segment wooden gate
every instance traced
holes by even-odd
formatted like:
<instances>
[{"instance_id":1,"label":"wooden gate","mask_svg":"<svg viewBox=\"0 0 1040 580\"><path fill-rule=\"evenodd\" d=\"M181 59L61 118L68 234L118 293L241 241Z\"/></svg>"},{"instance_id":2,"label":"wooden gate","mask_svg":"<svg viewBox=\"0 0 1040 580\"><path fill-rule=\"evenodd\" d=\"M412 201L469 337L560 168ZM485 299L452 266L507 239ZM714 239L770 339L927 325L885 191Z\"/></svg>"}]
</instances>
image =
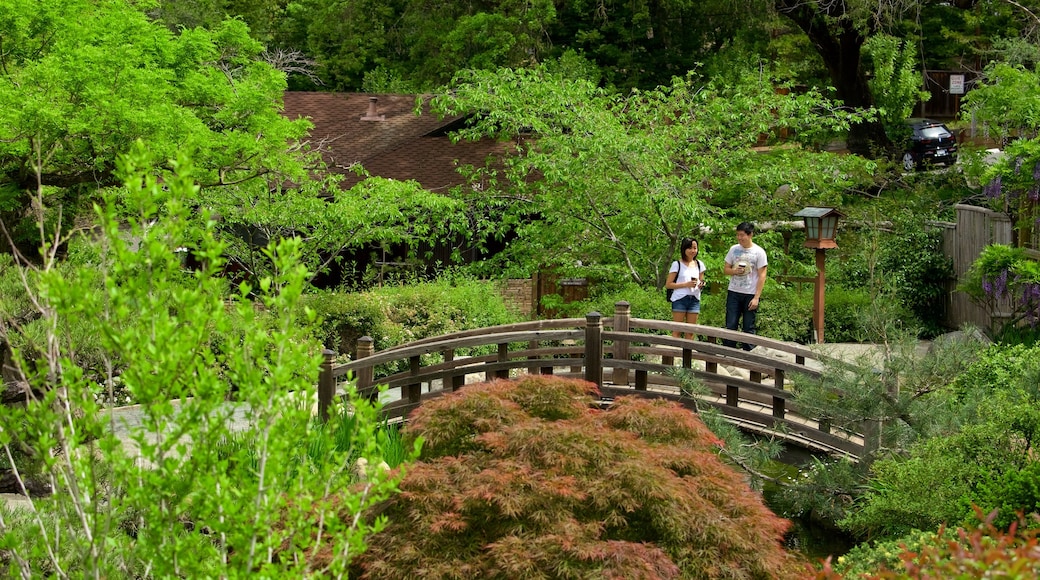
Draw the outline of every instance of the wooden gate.
<instances>
[{"instance_id":1,"label":"wooden gate","mask_svg":"<svg viewBox=\"0 0 1040 580\"><path fill-rule=\"evenodd\" d=\"M535 309L540 318L559 318L559 313L554 310L543 305L542 298L551 295L561 296L563 305L588 299L589 293L588 282L587 278L563 277L550 271L538 273L535 288Z\"/></svg>"},{"instance_id":2,"label":"wooden gate","mask_svg":"<svg viewBox=\"0 0 1040 580\"><path fill-rule=\"evenodd\" d=\"M928 101L920 104L915 108L914 116L947 119L957 118L960 111L960 102L963 94L970 90L977 79L977 74L969 71L952 71L926 70L924 74L924 87L931 95ZM951 79L952 75L960 75L963 79L962 87L963 93L959 94L951 91Z\"/></svg>"}]
</instances>

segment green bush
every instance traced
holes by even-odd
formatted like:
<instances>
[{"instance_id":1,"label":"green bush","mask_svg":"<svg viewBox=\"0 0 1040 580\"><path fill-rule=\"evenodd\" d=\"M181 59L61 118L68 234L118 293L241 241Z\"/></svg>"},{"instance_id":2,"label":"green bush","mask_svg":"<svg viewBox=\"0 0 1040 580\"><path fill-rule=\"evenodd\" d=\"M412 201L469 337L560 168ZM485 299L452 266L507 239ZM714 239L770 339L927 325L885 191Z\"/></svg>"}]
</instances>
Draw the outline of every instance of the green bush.
<instances>
[{"instance_id":1,"label":"green bush","mask_svg":"<svg viewBox=\"0 0 1040 580\"><path fill-rule=\"evenodd\" d=\"M1040 358L1040 346L1029 347L1019 344L1010 346L999 344L992 344L979 353L976 360L963 372L954 379L952 386L957 395L963 399L967 398L976 399L988 396L991 392L1007 390L1019 386L1028 369Z\"/></svg>"},{"instance_id":2,"label":"green bush","mask_svg":"<svg viewBox=\"0 0 1040 580\"><path fill-rule=\"evenodd\" d=\"M811 339L811 325L813 301L812 291L799 291L794 288L772 282L767 279L757 319L758 334L779 340L806 343ZM724 326L725 310L725 292L722 292L720 308Z\"/></svg>"},{"instance_id":3,"label":"green bush","mask_svg":"<svg viewBox=\"0 0 1040 580\"><path fill-rule=\"evenodd\" d=\"M319 321L318 339L328 348L337 352L355 354L356 340L363 336L373 337L375 349L380 350L425 338L473 328L480 328L516 322L521 317L510 310L492 282L450 276L431 282L421 282L376 288L364 292L352 293L327 291L310 294L303 298L302 305L316 311Z\"/></svg>"},{"instance_id":4,"label":"green bush","mask_svg":"<svg viewBox=\"0 0 1040 580\"><path fill-rule=\"evenodd\" d=\"M944 332L945 311L936 305L944 304L953 276L952 261L943 254L941 232L933 228L929 229L920 218L901 218L897 217L894 233L872 231L842 246L855 249L848 253L842 253L840 262L827 282L845 288L866 289L873 295L879 294L892 295L919 323L910 326L920 327L921 338L931 338ZM834 286L828 285L828 295Z\"/></svg>"}]
</instances>

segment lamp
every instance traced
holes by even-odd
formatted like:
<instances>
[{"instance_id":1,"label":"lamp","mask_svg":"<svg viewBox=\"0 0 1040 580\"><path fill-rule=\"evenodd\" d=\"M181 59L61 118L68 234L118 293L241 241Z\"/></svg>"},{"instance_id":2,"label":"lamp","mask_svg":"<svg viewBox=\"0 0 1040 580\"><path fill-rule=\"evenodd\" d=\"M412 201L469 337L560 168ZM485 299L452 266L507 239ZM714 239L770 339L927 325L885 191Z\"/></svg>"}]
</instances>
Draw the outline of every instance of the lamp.
<instances>
[{"instance_id":1,"label":"lamp","mask_svg":"<svg viewBox=\"0 0 1040 580\"><path fill-rule=\"evenodd\" d=\"M825 249L837 248L835 238L838 219L843 216L837 209L828 207L806 207L793 215L802 218L805 226L806 239L804 247L816 249L816 262L817 274L814 291L814 311L813 318L816 343L824 343L824 299L825 277Z\"/></svg>"},{"instance_id":2,"label":"lamp","mask_svg":"<svg viewBox=\"0 0 1040 580\"><path fill-rule=\"evenodd\" d=\"M838 219L844 215L834 208L824 207L806 207L793 215L802 218L805 226L806 237L805 248L828 249L838 247L834 241Z\"/></svg>"}]
</instances>

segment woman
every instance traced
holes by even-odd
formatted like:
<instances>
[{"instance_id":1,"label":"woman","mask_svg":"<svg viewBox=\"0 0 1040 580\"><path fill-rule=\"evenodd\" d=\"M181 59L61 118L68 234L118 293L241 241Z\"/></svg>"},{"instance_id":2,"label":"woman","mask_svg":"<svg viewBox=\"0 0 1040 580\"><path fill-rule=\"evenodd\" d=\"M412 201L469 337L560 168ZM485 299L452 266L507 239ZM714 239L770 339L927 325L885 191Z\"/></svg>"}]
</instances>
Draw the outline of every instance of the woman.
<instances>
[{"instance_id":1,"label":"woman","mask_svg":"<svg viewBox=\"0 0 1040 580\"><path fill-rule=\"evenodd\" d=\"M701 290L705 282L705 267L703 262L698 259L698 241L685 237L680 244L680 260L672 262L665 287L673 290L671 298L673 321L696 324L699 318ZM690 339L694 338L693 333L687 333L685 338ZM671 334L675 337L681 336L680 332L676 331Z\"/></svg>"}]
</instances>

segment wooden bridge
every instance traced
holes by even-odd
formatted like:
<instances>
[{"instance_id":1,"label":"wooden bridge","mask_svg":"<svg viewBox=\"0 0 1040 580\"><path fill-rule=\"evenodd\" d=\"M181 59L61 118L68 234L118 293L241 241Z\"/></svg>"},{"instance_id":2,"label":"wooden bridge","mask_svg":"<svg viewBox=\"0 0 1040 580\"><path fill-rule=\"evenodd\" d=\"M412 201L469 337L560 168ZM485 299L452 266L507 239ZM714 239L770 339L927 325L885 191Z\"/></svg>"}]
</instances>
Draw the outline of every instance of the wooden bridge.
<instances>
[{"instance_id":1,"label":"wooden bridge","mask_svg":"<svg viewBox=\"0 0 1040 580\"><path fill-rule=\"evenodd\" d=\"M461 388L469 381L514 377L524 372L582 378L598 385L605 402L622 395L667 398L695 411L699 406L710 405L743 430L772 436L811 451L858 459L865 453L862 434L833 429L825 419L804 417L790 401L793 397L788 378L796 373L819 379L825 356L797 344L706 326L630 317L629 303L619 302L611 319L594 312L579 318L534 321L465 331L421 340L375 353L371 337L360 338L355 361L335 365L335 353L326 351L319 384L319 414L326 418L340 379L351 374L361 395L376 396L378 385L387 385L391 394L383 409L388 418L404 418L424 401ZM677 362L709 389L707 394L684 392L677 377ZM761 347L749 352L717 344L722 340L742 341ZM695 335L697 340L671 337L673 330Z\"/></svg>"}]
</instances>

